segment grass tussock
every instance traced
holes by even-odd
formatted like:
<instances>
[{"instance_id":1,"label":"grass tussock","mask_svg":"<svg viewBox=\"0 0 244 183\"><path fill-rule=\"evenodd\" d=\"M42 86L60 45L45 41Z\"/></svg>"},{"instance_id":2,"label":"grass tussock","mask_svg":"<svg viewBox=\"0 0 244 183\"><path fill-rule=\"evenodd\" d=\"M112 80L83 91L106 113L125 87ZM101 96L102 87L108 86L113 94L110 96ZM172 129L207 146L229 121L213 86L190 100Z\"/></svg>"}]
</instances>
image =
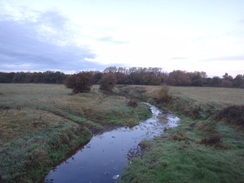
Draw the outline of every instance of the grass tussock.
<instances>
[{"instance_id":1,"label":"grass tussock","mask_svg":"<svg viewBox=\"0 0 244 183\"><path fill-rule=\"evenodd\" d=\"M172 99L170 95L169 94L169 87L165 85L163 85L159 90L157 96L156 95L157 101L157 103L169 103L171 100Z\"/></svg>"},{"instance_id":2,"label":"grass tussock","mask_svg":"<svg viewBox=\"0 0 244 183\"><path fill-rule=\"evenodd\" d=\"M98 132L104 130L109 127L120 126L132 126L145 119L150 116L150 108L138 102L136 106L128 106L129 99L121 96L109 95L100 92L97 86L93 87L90 93L72 94L71 90L62 85L30 84L0 84L0 155L0 176L4 182L38 182L48 171L71 151L92 138L92 132Z\"/></svg>"}]
</instances>

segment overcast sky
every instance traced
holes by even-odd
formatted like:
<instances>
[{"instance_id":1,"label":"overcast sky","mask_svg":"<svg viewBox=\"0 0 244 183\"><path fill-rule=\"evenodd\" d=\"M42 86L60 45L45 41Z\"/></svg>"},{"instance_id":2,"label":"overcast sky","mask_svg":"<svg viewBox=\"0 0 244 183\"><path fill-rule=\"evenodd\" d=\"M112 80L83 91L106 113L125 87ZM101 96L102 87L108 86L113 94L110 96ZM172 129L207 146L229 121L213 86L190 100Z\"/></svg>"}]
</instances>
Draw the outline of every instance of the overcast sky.
<instances>
[{"instance_id":1,"label":"overcast sky","mask_svg":"<svg viewBox=\"0 0 244 183\"><path fill-rule=\"evenodd\" d=\"M0 71L4 72L17 71L60 71L68 73L76 72L80 70L102 70L108 66L135 67L161 67L166 73L174 70L197 71L205 71L210 76L222 76L226 72L233 76L244 73L244 0L40 0L0 0Z\"/></svg>"}]
</instances>

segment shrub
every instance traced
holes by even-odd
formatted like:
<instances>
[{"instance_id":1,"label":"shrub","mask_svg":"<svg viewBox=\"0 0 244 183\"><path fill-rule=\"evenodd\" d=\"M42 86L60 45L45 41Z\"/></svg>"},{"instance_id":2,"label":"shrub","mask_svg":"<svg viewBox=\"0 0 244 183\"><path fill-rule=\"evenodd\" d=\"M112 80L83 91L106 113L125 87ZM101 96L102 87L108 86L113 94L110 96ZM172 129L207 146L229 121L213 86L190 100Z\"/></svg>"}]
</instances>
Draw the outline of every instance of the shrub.
<instances>
[{"instance_id":1,"label":"shrub","mask_svg":"<svg viewBox=\"0 0 244 183\"><path fill-rule=\"evenodd\" d=\"M220 143L221 141L221 136L219 135L214 135L212 136L207 138L203 138L200 143L201 144L212 146Z\"/></svg>"},{"instance_id":2,"label":"shrub","mask_svg":"<svg viewBox=\"0 0 244 183\"><path fill-rule=\"evenodd\" d=\"M133 107L137 107L137 101L132 99L127 103L128 106Z\"/></svg>"},{"instance_id":3,"label":"shrub","mask_svg":"<svg viewBox=\"0 0 244 183\"><path fill-rule=\"evenodd\" d=\"M100 88L101 90L111 92L114 87L115 86L117 81L116 76L112 73L106 73L108 74L104 74L100 82Z\"/></svg>"},{"instance_id":4,"label":"shrub","mask_svg":"<svg viewBox=\"0 0 244 183\"><path fill-rule=\"evenodd\" d=\"M158 103L163 102L168 102L172 99L171 98L169 94L169 87L167 85L163 85L159 91L158 94L158 98L157 96L158 100Z\"/></svg>"},{"instance_id":5,"label":"shrub","mask_svg":"<svg viewBox=\"0 0 244 183\"><path fill-rule=\"evenodd\" d=\"M188 140L189 138L187 134L183 133L177 131L177 132L174 133L172 137L172 139L176 141L177 139L177 141Z\"/></svg>"},{"instance_id":6,"label":"shrub","mask_svg":"<svg viewBox=\"0 0 244 183\"><path fill-rule=\"evenodd\" d=\"M215 118L215 119L219 120L223 120L228 122L231 123L242 126L244 126L244 106L230 106L228 107L223 109L216 113Z\"/></svg>"},{"instance_id":7,"label":"shrub","mask_svg":"<svg viewBox=\"0 0 244 183\"><path fill-rule=\"evenodd\" d=\"M93 75L89 72L80 72L80 73L69 76L65 81L65 85L68 89L69 88L73 89L73 93L88 92L91 90L92 82Z\"/></svg>"}]
</instances>

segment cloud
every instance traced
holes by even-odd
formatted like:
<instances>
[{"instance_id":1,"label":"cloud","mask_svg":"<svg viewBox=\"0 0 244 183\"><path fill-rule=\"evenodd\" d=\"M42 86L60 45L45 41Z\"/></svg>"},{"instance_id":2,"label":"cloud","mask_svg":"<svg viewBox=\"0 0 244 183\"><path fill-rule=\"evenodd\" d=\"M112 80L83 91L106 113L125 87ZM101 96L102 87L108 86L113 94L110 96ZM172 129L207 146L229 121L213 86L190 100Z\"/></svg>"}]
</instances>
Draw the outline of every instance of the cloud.
<instances>
[{"instance_id":1,"label":"cloud","mask_svg":"<svg viewBox=\"0 0 244 183\"><path fill-rule=\"evenodd\" d=\"M187 57L172 57L171 59L175 60L182 59L187 59Z\"/></svg>"},{"instance_id":2,"label":"cloud","mask_svg":"<svg viewBox=\"0 0 244 183\"><path fill-rule=\"evenodd\" d=\"M0 71L19 70L59 70L63 71L68 70L87 70L95 68L102 68L105 66L89 60L96 59L96 54L94 53L86 46L81 47L76 45L70 40L67 41L67 37L71 34L66 27L67 19L54 11L49 11L44 13L36 12L35 18L30 21L26 19L22 20L17 20L4 15L0 17Z\"/></svg>"},{"instance_id":3,"label":"cloud","mask_svg":"<svg viewBox=\"0 0 244 183\"><path fill-rule=\"evenodd\" d=\"M107 42L109 42L115 44L125 44L129 42L127 41L119 41L115 40L112 36L104 36L106 37L102 37L98 39L98 41Z\"/></svg>"},{"instance_id":4,"label":"cloud","mask_svg":"<svg viewBox=\"0 0 244 183\"><path fill-rule=\"evenodd\" d=\"M57 12L55 11L49 11L51 10L47 11L41 14L40 15L38 18L38 22L41 23L48 25L58 30L60 29L62 29L60 30L65 29L65 25L67 22L69 20Z\"/></svg>"},{"instance_id":5,"label":"cloud","mask_svg":"<svg viewBox=\"0 0 244 183\"><path fill-rule=\"evenodd\" d=\"M244 55L239 55L241 56L229 56L215 57L202 60L204 61L244 61Z\"/></svg>"}]
</instances>

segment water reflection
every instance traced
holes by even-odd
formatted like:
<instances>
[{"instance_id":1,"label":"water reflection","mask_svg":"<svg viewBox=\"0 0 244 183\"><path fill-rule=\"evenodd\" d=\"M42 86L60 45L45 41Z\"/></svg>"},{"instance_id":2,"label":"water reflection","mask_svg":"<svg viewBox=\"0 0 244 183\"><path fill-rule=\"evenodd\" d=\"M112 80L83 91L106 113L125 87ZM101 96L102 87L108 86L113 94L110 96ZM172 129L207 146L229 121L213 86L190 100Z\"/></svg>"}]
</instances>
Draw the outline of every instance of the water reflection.
<instances>
[{"instance_id":1,"label":"water reflection","mask_svg":"<svg viewBox=\"0 0 244 183\"><path fill-rule=\"evenodd\" d=\"M142 154L140 147L138 145L141 141L146 139L150 139L163 133L164 128L168 128L177 126L178 118L172 114L164 114L168 121L167 123L162 123L158 118L158 116L163 113L159 109L154 106L147 104L151 107L152 117L142 122L138 125L132 128L124 127L113 130L93 137L90 142L74 155L58 166L54 170L50 171L45 180L46 183L65 183L69 182L76 183L96 183L100 182L113 183L118 179L124 168L128 164L128 160L136 156L141 156Z\"/></svg>"}]
</instances>

